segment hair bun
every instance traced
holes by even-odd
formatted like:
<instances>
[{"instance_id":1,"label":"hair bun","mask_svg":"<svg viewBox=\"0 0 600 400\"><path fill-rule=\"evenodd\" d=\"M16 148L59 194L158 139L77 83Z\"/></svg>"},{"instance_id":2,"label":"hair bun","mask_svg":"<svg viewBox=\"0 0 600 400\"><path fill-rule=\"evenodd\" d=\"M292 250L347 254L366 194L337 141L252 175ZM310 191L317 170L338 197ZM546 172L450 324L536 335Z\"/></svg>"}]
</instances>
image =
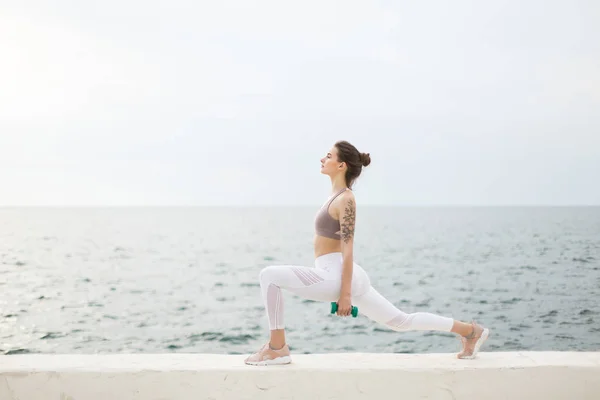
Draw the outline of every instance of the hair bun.
<instances>
[{"instance_id":1,"label":"hair bun","mask_svg":"<svg viewBox=\"0 0 600 400\"><path fill-rule=\"evenodd\" d=\"M360 160L365 168L367 166L371 163L370 154L371 153L360 153Z\"/></svg>"}]
</instances>

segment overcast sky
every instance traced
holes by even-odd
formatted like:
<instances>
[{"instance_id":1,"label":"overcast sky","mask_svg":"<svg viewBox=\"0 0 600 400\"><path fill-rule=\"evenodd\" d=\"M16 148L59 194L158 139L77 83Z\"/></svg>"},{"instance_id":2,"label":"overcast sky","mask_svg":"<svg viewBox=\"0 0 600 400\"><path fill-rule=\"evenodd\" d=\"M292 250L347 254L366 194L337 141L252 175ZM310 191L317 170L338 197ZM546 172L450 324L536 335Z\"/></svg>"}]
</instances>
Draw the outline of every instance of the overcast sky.
<instances>
[{"instance_id":1,"label":"overcast sky","mask_svg":"<svg viewBox=\"0 0 600 400\"><path fill-rule=\"evenodd\" d=\"M349 140L373 159L354 189L360 205L425 205L600 204L600 3L596 1L347 1L207 1L189 0L19 1L1 1L0 9L0 205L320 205L329 194L329 179L321 175L319 161L337 139Z\"/></svg>"}]
</instances>

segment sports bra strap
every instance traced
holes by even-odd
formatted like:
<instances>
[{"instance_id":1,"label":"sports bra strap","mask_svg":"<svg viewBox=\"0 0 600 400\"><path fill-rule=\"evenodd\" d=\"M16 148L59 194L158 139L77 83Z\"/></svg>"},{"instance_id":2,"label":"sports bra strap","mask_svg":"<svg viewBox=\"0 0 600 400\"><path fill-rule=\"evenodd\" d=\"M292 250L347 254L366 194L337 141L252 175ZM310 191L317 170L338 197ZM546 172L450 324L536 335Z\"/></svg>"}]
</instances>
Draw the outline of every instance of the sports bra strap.
<instances>
[{"instance_id":1,"label":"sports bra strap","mask_svg":"<svg viewBox=\"0 0 600 400\"><path fill-rule=\"evenodd\" d=\"M344 192L351 189L347 188L344 188L332 197L332 199L328 202L327 207L327 211L329 208L329 207L333 201L334 200L340 195Z\"/></svg>"}]
</instances>

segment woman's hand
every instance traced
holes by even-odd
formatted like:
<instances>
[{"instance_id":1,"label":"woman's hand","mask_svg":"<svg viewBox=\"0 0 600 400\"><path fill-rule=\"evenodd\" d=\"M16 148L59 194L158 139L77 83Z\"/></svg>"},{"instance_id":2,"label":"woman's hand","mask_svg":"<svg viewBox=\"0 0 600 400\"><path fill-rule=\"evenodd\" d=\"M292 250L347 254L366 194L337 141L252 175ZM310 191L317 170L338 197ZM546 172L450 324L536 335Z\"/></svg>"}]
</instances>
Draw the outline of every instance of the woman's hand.
<instances>
[{"instance_id":1,"label":"woman's hand","mask_svg":"<svg viewBox=\"0 0 600 400\"><path fill-rule=\"evenodd\" d=\"M351 311L352 307L351 302L351 296L344 295L339 298L339 299L337 303L338 305L337 315L340 316L347 316L351 315Z\"/></svg>"}]
</instances>

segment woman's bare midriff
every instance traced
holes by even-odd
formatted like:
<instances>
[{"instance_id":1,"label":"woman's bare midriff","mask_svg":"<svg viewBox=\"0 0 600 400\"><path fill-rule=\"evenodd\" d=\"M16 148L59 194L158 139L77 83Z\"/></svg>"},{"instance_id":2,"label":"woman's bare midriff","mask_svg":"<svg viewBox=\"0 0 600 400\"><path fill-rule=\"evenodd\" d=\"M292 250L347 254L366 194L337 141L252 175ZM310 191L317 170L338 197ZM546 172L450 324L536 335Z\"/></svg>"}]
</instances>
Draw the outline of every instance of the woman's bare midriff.
<instances>
[{"instance_id":1,"label":"woman's bare midriff","mask_svg":"<svg viewBox=\"0 0 600 400\"><path fill-rule=\"evenodd\" d=\"M316 258L323 255L336 252L341 252L341 241L317 235L315 235L314 243L314 247L315 257Z\"/></svg>"}]
</instances>

